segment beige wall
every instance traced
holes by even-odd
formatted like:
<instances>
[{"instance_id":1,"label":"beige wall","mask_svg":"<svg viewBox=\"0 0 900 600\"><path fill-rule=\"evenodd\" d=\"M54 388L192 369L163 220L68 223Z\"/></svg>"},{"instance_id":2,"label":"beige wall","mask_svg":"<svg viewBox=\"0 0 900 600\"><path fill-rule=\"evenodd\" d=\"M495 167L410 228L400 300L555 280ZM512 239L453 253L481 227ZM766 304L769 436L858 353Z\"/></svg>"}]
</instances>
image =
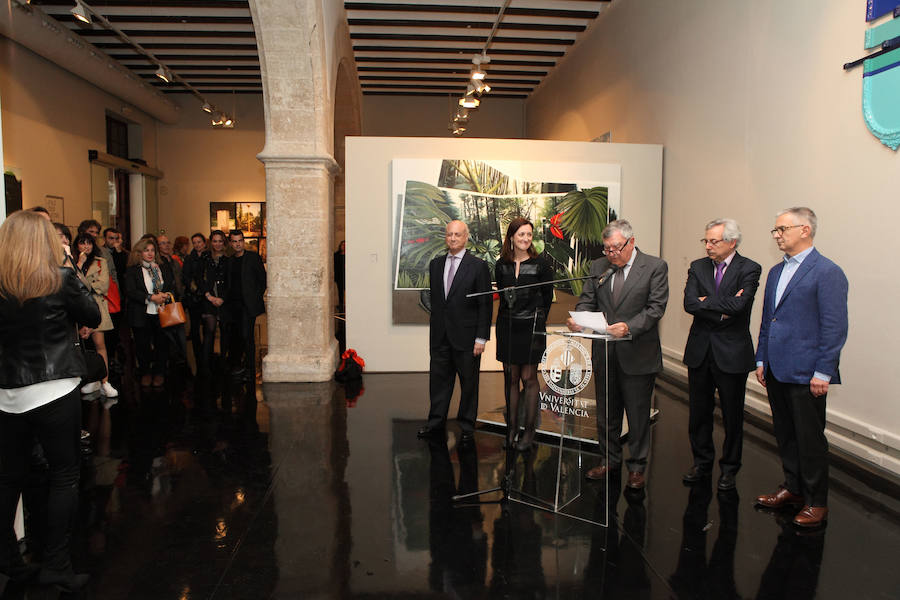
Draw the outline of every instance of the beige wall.
<instances>
[{"instance_id":1,"label":"beige wall","mask_svg":"<svg viewBox=\"0 0 900 600\"><path fill-rule=\"evenodd\" d=\"M20 168L23 184L23 208L41 204L46 194L64 197L65 220L68 225L76 225L83 219L90 218L91 171L88 159L88 149L106 151L106 112L114 113L121 118L142 125L144 156L150 166L156 166L156 138L155 121L150 117L4 37L0 37L0 96L2 100L3 142L4 166Z\"/></svg>"},{"instance_id":2,"label":"beige wall","mask_svg":"<svg viewBox=\"0 0 900 600\"><path fill-rule=\"evenodd\" d=\"M588 140L610 130L614 141L664 144L663 255L670 265L670 283L674 296L663 321L662 336L669 371L684 373L680 361L690 321L679 305L689 261L702 255L699 240L705 221L722 215L739 219L745 233L741 252L764 265L764 274L780 257L768 233L778 209L797 204L810 205L820 216L816 248L842 266L850 281L850 335L842 356L841 371L844 385L833 388L828 397L829 437L834 445L900 474L900 405L896 397L900 376L895 364L900 350L900 327L892 299L900 296L900 283L892 266L894 225L900 216L897 188L900 177L900 157L868 133L861 114L861 71L843 72L841 64L861 54L865 29L861 4L842 0L815 0L739 2L631 0L614 2L584 40L527 103L527 136L542 139ZM748 405L761 411L768 411L761 388L753 381ZM751 328L756 336L761 309L757 300Z\"/></svg>"},{"instance_id":3,"label":"beige wall","mask_svg":"<svg viewBox=\"0 0 900 600\"><path fill-rule=\"evenodd\" d=\"M200 104L193 96L179 95L174 99L182 106L182 115L179 123L173 126L159 125L159 167L165 174L159 186L159 225L171 236L184 235L189 236L195 232L210 233L209 202L265 202L265 166L255 157L263 148L265 138L262 96L254 94L237 95L209 96L210 102L236 117L236 126L232 129L211 128L209 115L199 109Z\"/></svg>"},{"instance_id":4,"label":"beige wall","mask_svg":"<svg viewBox=\"0 0 900 600\"><path fill-rule=\"evenodd\" d=\"M422 137L453 137L447 127L454 112L459 95L451 97L413 96L388 96L366 95L363 99L363 135L369 136ZM522 138L524 123L524 101L516 99L496 98L485 96L479 109L470 111L469 127L463 138Z\"/></svg>"}]
</instances>

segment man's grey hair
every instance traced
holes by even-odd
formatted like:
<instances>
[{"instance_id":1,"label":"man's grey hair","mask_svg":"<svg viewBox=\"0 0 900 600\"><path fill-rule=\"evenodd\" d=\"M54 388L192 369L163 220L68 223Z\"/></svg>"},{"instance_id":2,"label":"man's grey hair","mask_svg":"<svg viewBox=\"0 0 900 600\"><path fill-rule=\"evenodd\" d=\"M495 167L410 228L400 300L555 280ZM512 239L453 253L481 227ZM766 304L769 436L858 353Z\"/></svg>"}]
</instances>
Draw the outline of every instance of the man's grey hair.
<instances>
[{"instance_id":1,"label":"man's grey hair","mask_svg":"<svg viewBox=\"0 0 900 600\"><path fill-rule=\"evenodd\" d=\"M627 240L633 237L633 230L631 225L626 219L620 219L609 222L603 230L601 234L602 239L605 240L611 237L615 232L619 233Z\"/></svg>"},{"instance_id":2,"label":"man's grey hair","mask_svg":"<svg viewBox=\"0 0 900 600\"><path fill-rule=\"evenodd\" d=\"M721 225L724 226L722 237L723 240L727 242L736 241L735 249L739 246L742 240L742 235L739 224L736 220L728 218L719 218L711 221L706 225L705 230L707 230Z\"/></svg>"},{"instance_id":3,"label":"man's grey hair","mask_svg":"<svg viewBox=\"0 0 900 600\"><path fill-rule=\"evenodd\" d=\"M810 237L814 238L817 228L817 217L814 211L807 207L792 207L780 211L776 216L776 218L789 213L793 218L795 224L805 224L810 226Z\"/></svg>"}]
</instances>

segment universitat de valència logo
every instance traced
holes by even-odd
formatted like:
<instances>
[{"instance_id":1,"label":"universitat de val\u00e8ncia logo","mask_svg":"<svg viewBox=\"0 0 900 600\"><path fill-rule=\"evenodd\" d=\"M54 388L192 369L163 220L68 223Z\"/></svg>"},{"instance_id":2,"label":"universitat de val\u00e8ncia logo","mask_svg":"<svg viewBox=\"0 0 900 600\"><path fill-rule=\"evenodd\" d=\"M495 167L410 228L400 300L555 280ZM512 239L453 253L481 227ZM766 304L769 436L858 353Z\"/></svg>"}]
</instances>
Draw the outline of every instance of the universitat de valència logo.
<instances>
[{"instance_id":1,"label":"universitat de val\u00e8ncia logo","mask_svg":"<svg viewBox=\"0 0 900 600\"><path fill-rule=\"evenodd\" d=\"M542 376L549 389L556 393L554 394L541 392L541 408L550 410L562 415L588 416L583 402L574 397L589 384L592 374L592 365L589 353L581 343L571 338L563 338L555 341L547 347L542 357Z\"/></svg>"}]
</instances>

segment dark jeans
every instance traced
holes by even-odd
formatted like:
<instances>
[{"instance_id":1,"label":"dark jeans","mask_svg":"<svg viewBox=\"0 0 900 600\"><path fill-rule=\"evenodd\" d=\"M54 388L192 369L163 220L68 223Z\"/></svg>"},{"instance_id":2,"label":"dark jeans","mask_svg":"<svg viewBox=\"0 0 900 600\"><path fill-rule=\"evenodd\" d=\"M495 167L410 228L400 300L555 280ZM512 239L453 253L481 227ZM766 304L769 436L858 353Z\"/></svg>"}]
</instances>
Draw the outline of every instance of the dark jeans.
<instances>
[{"instance_id":1,"label":"dark jeans","mask_svg":"<svg viewBox=\"0 0 900 600\"><path fill-rule=\"evenodd\" d=\"M168 356L169 339L161 327L157 315L145 314L144 323L141 327L132 326L132 332L134 339L138 370L140 374L165 375Z\"/></svg>"},{"instance_id":2,"label":"dark jeans","mask_svg":"<svg viewBox=\"0 0 900 600\"><path fill-rule=\"evenodd\" d=\"M42 447L49 466L49 490L47 502L47 524L44 554L44 569L64 570L71 566L69 543L78 507L78 490L80 454L81 402L78 386L72 392L49 403L22 414L0 413L0 517L2 524L1 567L9 566L19 551L13 527L19 496L23 491L32 459L32 448L36 437Z\"/></svg>"}]
</instances>

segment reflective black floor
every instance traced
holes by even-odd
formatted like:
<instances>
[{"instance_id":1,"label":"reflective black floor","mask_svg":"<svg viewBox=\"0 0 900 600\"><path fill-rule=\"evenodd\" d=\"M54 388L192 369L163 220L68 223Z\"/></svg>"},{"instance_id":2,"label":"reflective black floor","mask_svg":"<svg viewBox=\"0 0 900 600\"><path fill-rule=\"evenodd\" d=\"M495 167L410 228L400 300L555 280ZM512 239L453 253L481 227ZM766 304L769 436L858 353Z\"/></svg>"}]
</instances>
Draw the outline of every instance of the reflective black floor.
<instances>
[{"instance_id":1,"label":"reflective black floor","mask_svg":"<svg viewBox=\"0 0 900 600\"><path fill-rule=\"evenodd\" d=\"M344 389L326 384L260 386L217 378L171 377L164 391L125 385L119 403L107 409L98 401L84 403L87 428L92 432L91 453L85 455L80 520L74 546L76 566L91 573L91 583L81 597L101 599L413 599L776 598L895 599L900 597L900 531L896 501L833 468L830 522L825 530L807 535L794 530L787 516L757 512L752 505L753 497L778 485L780 468L770 435L748 424L737 492L717 494L712 483L686 488L680 477L689 464L686 403L673 392L659 388L647 488L638 494L623 490L620 482L582 484L580 502L600 522L609 514L609 528L515 503L454 506L451 496L496 485L504 473L504 453L498 432L479 430L474 447L460 449L454 425L446 441L426 442L414 437L427 409L427 376L423 374L366 375L363 395L348 401ZM556 477L555 449L546 444L516 464L523 490L547 489ZM3 598L55 598L56 591L8 584ZM502 376L485 373L481 384L485 390L502 386Z\"/></svg>"}]
</instances>

